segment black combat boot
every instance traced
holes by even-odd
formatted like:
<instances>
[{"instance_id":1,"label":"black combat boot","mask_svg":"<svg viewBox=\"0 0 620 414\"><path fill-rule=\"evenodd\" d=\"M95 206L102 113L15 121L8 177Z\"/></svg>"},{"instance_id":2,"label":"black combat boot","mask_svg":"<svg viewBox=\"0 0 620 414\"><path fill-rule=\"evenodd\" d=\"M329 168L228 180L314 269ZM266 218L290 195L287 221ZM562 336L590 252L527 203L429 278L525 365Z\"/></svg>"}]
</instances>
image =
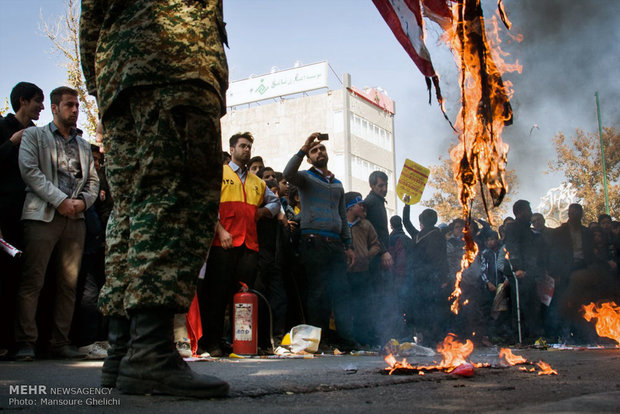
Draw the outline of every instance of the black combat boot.
<instances>
[{"instance_id":1,"label":"black combat boot","mask_svg":"<svg viewBox=\"0 0 620 414\"><path fill-rule=\"evenodd\" d=\"M123 393L130 394L164 394L200 398L223 397L227 395L229 388L227 383L215 377L194 373L178 353L174 342L173 325L174 313L167 310L152 309L136 311L131 314L130 331L131 338L127 355L121 360L117 382L118 389Z\"/></svg>"},{"instance_id":2,"label":"black combat boot","mask_svg":"<svg viewBox=\"0 0 620 414\"><path fill-rule=\"evenodd\" d=\"M108 326L109 331L108 336L109 345L108 354L103 364L102 368L101 387L115 388L121 359L126 355L130 338L129 330L130 326L129 318L114 316L109 317Z\"/></svg>"}]
</instances>

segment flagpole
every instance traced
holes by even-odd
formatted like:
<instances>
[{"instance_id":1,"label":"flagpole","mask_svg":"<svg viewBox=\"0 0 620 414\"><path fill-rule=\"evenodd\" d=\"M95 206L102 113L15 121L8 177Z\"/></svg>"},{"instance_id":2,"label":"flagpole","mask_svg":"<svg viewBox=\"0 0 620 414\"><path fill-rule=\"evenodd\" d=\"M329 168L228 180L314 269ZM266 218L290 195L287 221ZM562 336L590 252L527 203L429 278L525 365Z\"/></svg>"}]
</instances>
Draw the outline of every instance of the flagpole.
<instances>
[{"instance_id":1,"label":"flagpole","mask_svg":"<svg viewBox=\"0 0 620 414\"><path fill-rule=\"evenodd\" d=\"M605 198L606 212L609 216L610 212L609 208L608 191L607 184L606 169L604 149L601 120L599 98L597 90L595 93L596 101L598 122L600 143L601 153L602 166L603 170L603 178Z\"/></svg>"}]
</instances>

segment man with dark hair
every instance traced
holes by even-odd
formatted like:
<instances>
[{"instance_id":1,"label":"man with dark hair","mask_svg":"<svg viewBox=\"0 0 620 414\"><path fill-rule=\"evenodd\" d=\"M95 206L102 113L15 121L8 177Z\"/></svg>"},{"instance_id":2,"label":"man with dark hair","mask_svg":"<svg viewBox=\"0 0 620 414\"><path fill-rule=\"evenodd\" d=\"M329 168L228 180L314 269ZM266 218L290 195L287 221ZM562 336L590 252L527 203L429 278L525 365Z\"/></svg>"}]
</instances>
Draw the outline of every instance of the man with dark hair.
<instances>
[{"instance_id":1,"label":"man with dark hair","mask_svg":"<svg viewBox=\"0 0 620 414\"><path fill-rule=\"evenodd\" d=\"M393 261L389 251L389 233L387 223L387 214L385 206L386 202L385 197L387 194L388 177L383 171L373 171L369 177L369 183L371 190L364 200L367 214L367 220L371 222L377 233L383 250L376 256L381 258L381 266L385 269L391 268Z\"/></svg>"},{"instance_id":2,"label":"man with dark hair","mask_svg":"<svg viewBox=\"0 0 620 414\"><path fill-rule=\"evenodd\" d=\"M99 298L100 311L109 316L109 339L111 347L102 369L102 386L117 386L122 393L143 394L159 393L206 398L227 395L229 385L220 379L194 373L177 352L174 345L174 314L187 312L195 295L197 277L212 239L218 212L222 174L220 118L226 111L225 94L228 84L228 69L224 49L226 34L221 0L188 1L184 0L134 0L130 2L81 0L80 47L82 68L89 94L96 96L104 132L107 174L115 207L108 226L106 268L106 281Z\"/></svg>"},{"instance_id":3,"label":"man with dark hair","mask_svg":"<svg viewBox=\"0 0 620 414\"><path fill-rule=\"evenodd\" d=\"M411 257L413 280L411 290L411 305L410 312L405 316L409 325L413 319L416 333L423 336L423 342L429 346L433 346L444 337L449 310L447 276L448 270L446 252L446 239L436 225L438 217L436 211L432 209L425 209L419 216L420 230L416 229L410 221L410 205L405 205L403 212L403 223L413 240L413 245L411 251Z\"/></svg>"},{"instance_id":4,"label":"man with dark hair","mask_svg":"<svg viewBox=\"0 0 620 414\"><path fill-rule=\"evenodd\" d=\"M389 251L389 234L387 222L386 201L388 177L383 171L373 171L369 176L369 184L371 189L364 201L366 209L367 220L372 224L378 236L381 246L381 251L373 257L370 266L370 277L374 279L375 288L373 292L375 298L370 302L378 306L370 312L381 314L377 318L384 320L387 332L378 332L380 344L389 339L392 329L399 324L398 315L389 307L381 305L385 302L392 302L395 291L390 271L393 264L393 259Z\"/></svg>"},{"instance_id":5,"label":"man with dark hair","mask_svg":"<svg viewBox=\"0 0 620 414\"><path fill-rule=\"evenodd\" d=\"M562 318L560 312L562 305L559 301L563 299L571 278L571 274L578 270L585 269L595 261L594 250L594 241L592 232L582 224L583 208L579 203L573 203L568 206L568 221L556 229L551 230L549 248L549 272L555 282L555 286L552 300L550 304L545 323L546 332L553 340L560 336L564 341L570 338L570 327L567 321Z\"/></svg>"},{"instance_id":6,"label":"man with dark hair","mask_svg":"<svg viewBox=\"0 0 620 414\"><path fill-rule=\"evenodd\" d=\"M506 227L506 249L509 254L509 269L504 270L512 274L511 285L514 284L515 278L518 283L519 297L519 305L522 323L523 341L527 343L532 343L542 334L541 303L537 290L536 279L544 276L546 268L545 258L546 250L544 239L535 235L530 227L532 214L529 202L525 200L519 200L513 204L513 213L515 217L515 221ZM513 323L516 333L516 304L517 300L515 288L511 288L511 302L513 306Z\"/></svg>"},{"instance_id":7,"label":"man with dark hair","mask_svg":"<svg viewBox=\"0 0 620 414\"><path fill-rule=\"evenodd\" d=\"M372 303L376 296L372 294L378 287L370 272L370 264L373 258L380 252L382 248L375 230L371 223L366 218L364 202L360 193L356 192L346 192L345 197L348 224L351 229L352 240L355 256L355 264L347 269L347 279L349 290L341 292L341 296L345 301L349 310L346 320L349 325L337 327L341 333L343 332L361 344L374 344L376 340L375 333L378 322L384 325L385 321L381 319L381 315L375 312L379 305Z\"/></svg>"},{"instance_id":8,"label":"man with dark hair","mask_svg":"<svg viewBox=\"0 0 620 414\"><path fill-rule=\"evenodd\" d=\"M397 294L399 315L403 315L409 313L409 304L411 300L412 290L412 281L410 267L411 263L409 256L411 250L412 242L411 238L404 232L401 216L395 215L390 218L390 224L392 231L389 236L389 250L394 262L392 268L394 289ZM406 335L409 332L401 332Z\"/></svg>"},{"instance_id":9,"label":"man with dark hair","mask_svg":"<svg viewBox=\"0 0 620 414\"><path fill-rule=\"evenodd\" d=\"M259 169L256 173L257 176L265 181L267 181L271 179L275 179L275 171L270 167L264 167Z\"/></svg>"},{"instance_id":10,"label":"man with dark hair","mask_svg":"<svg viewBox=\"0 0 620 414\"><path fill-rule=\"evenodd\" d=\"M248 162L248 168L250 172L256 175L259 169L264 168L265 168L264 162L262 157L260 156L256 156L251 158Z\"/></svg>"},{"instance_id":11,"label":"man with dark hair","mask_svg":"<svg viewBox=\"0 0 620 414\"><path fill-rule=\"evenodd\" d=\"M85 356L70 348L68 335L71 325L76 295L76 287L85 237L84 211L94 203L99 191L99 182L89 143L81 137L81 132L76 126L79 111L78 92L66 86L54 89L50 96L53 121L44 127L30 128L24 131L19 153L19 165L22 177L27 186L27 193L22 216L24 223L24 266L17 299L17 321L15 329L15 338L19 348L15 358L22 360L33 360L34 348L38 335L35 318L39 296L43 285L49 261L54 251L60 264L56 276L57 287L54 308L54 326L51 339L52 354L61 358L77 358Z\"/></svg>"},{"instance_id":12,"label":"man with dark hair","mask_svg":"<svg viewBox=\"0 0 620 414\"><path fill-rule=\"evenodd\" d=\"M18 155L23 132L28 127L34 126L33 120L38 120L40 112L44 109L43 101L44 99L42 90L34 84L26 82L19 82L12 90L10 96L14 114L9 114L0 119L0 178L0 234L0 238L4 238L7 242L19 249L23 249L21 218L25 196L25 190L26 186L21 176L18 163ZM0 347L13 351L15 347L14 339L15 309L16 294L21 274L20 261L5 254L0 254L0 312L3 316L0 320Z\"/></svg>"},{"instance_id":13,"label":"man with dark hair","mask_svg":"<svg viewBox=\"0 0 620 414\"><path fill-rule=\"evenodd\" d=\"M257 231L257 222L263 218L267 219L276 216L280 209L279 199L266 186L265 182L249 171L247 165L250 159L252 146L254 139L251 133L247 132L233 135L229 141L232 160L229 164L223 167L223 178L221 182L221 194L219 210L219 219L216 224L216 234L209 252L204 281L200 282L198 290L203 335L199 343L200 348L215 357L222 356L224 352L221 341L224 331L226 305L231 302L234 294L240 287L239 282L243 282L251 288L254 287L258 262L259 245Z\"/></svg>"},{"instance_id":14,"label":"man with dark hair","mask_svg":"<svg viewBox=\"0 0 620 414\"><path fill-rule=\"evenodd\" d=\"M340 292L346 291L346 279L347 263L351 266L355 259L351 244L351 233L347 222L343 184L327 169L328 157L325 145L319 139L320 133L313 133L308 137L298 153L293 156L283 171L284 178L298 187L302 209L300 251L307 278L306 317L307 323L322 329L322 338L326 344L341 345L345 338L339 338L328 329L333 304L336 322L336 326L347 326L344 320L347 310L338 299ZM309 170L298 171L304 157L312 166Z\"/></svg>"}]
</instances>

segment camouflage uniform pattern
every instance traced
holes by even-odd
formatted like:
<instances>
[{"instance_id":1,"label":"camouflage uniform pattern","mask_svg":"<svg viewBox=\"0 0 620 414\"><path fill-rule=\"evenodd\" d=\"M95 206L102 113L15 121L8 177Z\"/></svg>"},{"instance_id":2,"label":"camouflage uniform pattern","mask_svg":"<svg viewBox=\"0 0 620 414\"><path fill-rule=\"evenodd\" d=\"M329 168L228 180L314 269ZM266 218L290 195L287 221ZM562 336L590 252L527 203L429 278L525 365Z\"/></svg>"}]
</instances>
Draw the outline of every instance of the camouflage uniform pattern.
<instances>
[{"instance_id":1,"label":"camouflage uniform pattern","mask_svg":"<svg viewBox=\"0 0 620 414\"><path fill-rule=\"evenodd\" d=\"M225 111L225 94L228 84L228 70L223 44L227 42L221 0L81 0L80 48L82 65L88 91L92 95L97 96L99 111L104 114L121 93L134 86L148 86L187 81L200 81L212 87L219 95L223 115Z\"/></svg>"},{"instance_id":2,"label":"camouflage uniform pattern","mask_svg":"<svg viewBox=\"0 0 620 414\"><path fill-rule=\"evenodd\" d=\"M81 58L89 92L97 96L104 132L107 176L115 206L107 227L106 282L100 293L99 306L105 315L121 316L133 309L164 307L181 314L187 311L195 293L197 275L213 236L221 189L221 137L219 118L224 113L228 71L222 43L226 41L220 0L83 0L80 33Z\"/></svg>"}]
</instances>

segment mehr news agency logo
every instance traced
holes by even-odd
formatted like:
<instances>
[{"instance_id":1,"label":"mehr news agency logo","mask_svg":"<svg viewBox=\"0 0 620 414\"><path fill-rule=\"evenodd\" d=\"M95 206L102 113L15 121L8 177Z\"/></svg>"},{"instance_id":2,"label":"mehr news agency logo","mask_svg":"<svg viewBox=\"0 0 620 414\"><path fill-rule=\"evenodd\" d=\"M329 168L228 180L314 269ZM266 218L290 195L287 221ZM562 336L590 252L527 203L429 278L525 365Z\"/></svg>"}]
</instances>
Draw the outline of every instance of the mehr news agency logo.
<instances>
[{"instance_id":1,"label":"mehr news agency logo","mask_svg":"<svg viewBox=\"0 0 620 414\"><path fill-rule=\"evenodd\" d=\"M112 388L96 387L50 387L41 384L37 385L9 385L9 397L8 402L9 406L120 406L121 402L120 398L111 397Z\"/></svg>"}]
</instances>

